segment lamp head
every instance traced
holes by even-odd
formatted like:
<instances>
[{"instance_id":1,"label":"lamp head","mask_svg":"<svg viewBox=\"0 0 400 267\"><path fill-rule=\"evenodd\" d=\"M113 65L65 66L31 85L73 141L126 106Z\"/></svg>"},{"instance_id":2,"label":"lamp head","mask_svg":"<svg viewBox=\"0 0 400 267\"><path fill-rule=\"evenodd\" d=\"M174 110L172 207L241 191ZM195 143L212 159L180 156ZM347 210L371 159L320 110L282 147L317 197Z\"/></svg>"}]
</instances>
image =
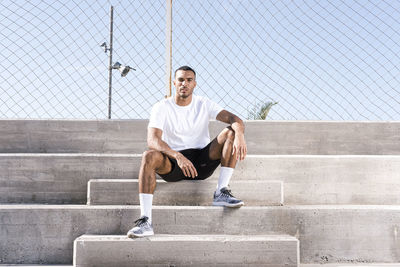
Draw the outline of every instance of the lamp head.
<instances>
[{"instance_id":1,"label":"lamp head","mask_svg":"<svg viewBox=\"0 0 400 267\"><path fill-rule=\"evenodd\" d=\"M129 67L131 66L122 65L121 63L117 62L113 65L113 69L118 69L120 71L121 75L121 77L125 77L131 69L136 70L136 69Z\"/></svg>"},{"instance_id":2,"label":"lamp head","mask_svg":"<svg viewBox=\"0 0 400 267\"><path fill-rule=\"evenodd\" d=\"M103 47L105 53L107 53L108 49L109 50L106 43L107 42L103 42L100 46L101 47Z\"/></svg>"}]
</instances>

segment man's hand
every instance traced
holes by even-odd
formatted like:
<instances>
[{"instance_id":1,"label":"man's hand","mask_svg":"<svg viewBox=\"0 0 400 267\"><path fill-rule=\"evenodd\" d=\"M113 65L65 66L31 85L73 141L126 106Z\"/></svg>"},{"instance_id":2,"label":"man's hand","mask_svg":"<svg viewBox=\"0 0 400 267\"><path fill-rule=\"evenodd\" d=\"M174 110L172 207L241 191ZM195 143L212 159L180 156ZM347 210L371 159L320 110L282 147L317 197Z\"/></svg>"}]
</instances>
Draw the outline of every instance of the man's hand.
<instances>
[{"instance_id":1,"label":"man's hand","mask_svg":"<svg viewBox=\"0 0 400 267\"><path fill-rule=\"evenodd\" d=\"M184 156L180 153L177 153L176 158L175 156L178 165L181 169L184 175L187 177L195 178L198 174L196 169L190 160L189 160Z\"/></svg>"},{"instance_id":2,"label":"man's hand","mask_svg":"<svg viewBox=\"0 0 400 267\"><path fill-rule=\"evenodd\" d=\"M236 159L239 160L244 160L247 154L247 147L244 136L243 134L236 133L238 134L235 134L235 137L233 145L232 155L234 155L236 152Z\"/></svg>"}]
</instances>

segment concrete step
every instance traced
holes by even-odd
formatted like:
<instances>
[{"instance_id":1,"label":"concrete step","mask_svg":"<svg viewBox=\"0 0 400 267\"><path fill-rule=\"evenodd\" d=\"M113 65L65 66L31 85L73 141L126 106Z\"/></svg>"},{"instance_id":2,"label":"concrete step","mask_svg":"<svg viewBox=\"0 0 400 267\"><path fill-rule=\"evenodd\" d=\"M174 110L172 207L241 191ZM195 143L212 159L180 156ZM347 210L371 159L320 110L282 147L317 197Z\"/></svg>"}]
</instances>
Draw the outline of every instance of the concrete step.
<instances>
[{"instance_id":1,"label":"concrete step","mask_svg":"<svg viewBox=\"0 0 400 267\"><path fill-rule=\"evenodd\" d=\"M5 265L1 264L0 263L0 267L73 267L73 265L56 265L40 264L3 264Z\"/></svg>"},{"instance_id":2,"label":"concrete step","mask_svg":"<svg viewBox=\"0 0 400 267\"><path fill-rule=\"evenodd\" d=\"M116 266L120 267L143 266L272 266L299 266L299 243L296 238L285 235L252 235L248 236L242 235L158 235L151 237L132 240L123 236L109 236L83 235L74 241L74 267L103 267Z\"/></svg>"},{"instance_id":3,"label":"concrete step","mask_svg":"<svg viewBox=\"0 0 400 267\"><path fill-rule=\"evenodd\" d=\"M250 154L259 154L340 155L354 154L359 155L371 155L400 154L400 122L344 122L310 121L245 121L248 149ZM147 120L0 120L0 153L142 153L147 147L146 142ZM214 137L227 125L214 121L210 123L210 137Z\"/></svg>"},{"instance_id":4,"label":"concrete step","mask_svg":"<svg viewBox=\"0 0 400 267\"><path fill-rule=\"evenodd\" d=\"M156 235L164 234L207 235L213 234L244 235L286 234L297 237L300 242L300 255L302 263L380 262L393 263L400 262L400 242L398 242L398 233L400 229L400 206L338 205L321 206L313 205L295 206L243 207L239 209L231 209L219 207L153 206L153 224ZM133 225L133 221L140 217L140 206L99 206L77 205L17 205L0 205L0 263L63 264L71 264L74 240L83 234L104 235L124 235Z\"/></svg>"},{"instance_id":5,"label":"concrete step","mask_svg":"<svg viewBox=\"0 0 400 267\"><path fill-rule=\"evenodd\" d=\"M381 205L390 204L400 204L400 156L326 156L318 155L314 156L300 155L249 155L245 161L238 163L231 181L232 187L236 181L257 180L276 180L283 181L284 185L285 204L377 204ZM63 203L82 204L87 203L87 182L92 179L137 179L141 158L141 154L0 154L0 203L40 203L59 204ZM218 169L209 180L216 182L219 173Z\"/></svg>"},{"instance_id":6,"label":"concrete step","mask_svg":"<svg viewBox=\"0 0 400 267\"><path fill-rule=\"evenodd\" d=\"M300 264L299 267L400 267L400 263L361 263L363 262L356 263L351 262L347 263L343 263L323 264Z\"/></svg>"},{"instance_id":7,"label":"concrete step","mask_svg":"<svg viewBox=\"0 0 400 267\"><path fill-rule=\"evenodd\" d=\"M400 267L400 263L335 263L333 264L300 264L299 267ZM15 264L5 264L7 265L0 264L1 267L73 267L73 265L39 265L33 264L35 265Z\"/></svg>"},{"instance_id":8,"label":"concrete step","mask_svg":"<svg viewBox=\"0 0 400 267\"><path fill-rule=\"evenodd\" d=\"M212 205L213 196L216 186L216 181L182 181L175 183L168 183L162 180L158 180L153 202L154 205L176 205L185 206ZM99 179L95 180L90 180L88 184L88 205L139 205L138 188L138 180L134 179L128 180ZM245 205L254 206L283 205L283 183L280 181L265 181L249 180L247 181L242 180L234 182L230 187L235 197L245 200Z\"/></svg>"},{"instance_id":9,"label":"concrete step","mask_svg":"<svg viewBox=\"0 0 400 267\"><path fill-rule=\"evenodd\" d=\"M87 184L90 179L111 178L120 179L137 178L137 171L139 168L141 155L116 154L17 154L0 154L0 203L38 203L61 204L65 203L80 204L85 204L87 200Z\"/></svg>"},{"instance_id":10,"label":"concrete step","mask_svg":"<svg viewBox=\"0 0 400 267\"><path fill-rule=\"evenodd\" d=\"M148 147L145 143L146 139L147 120L0 120L0 152L3 153L140 153Z\"/></svg>"},{"instance_id":11,"label":"concrete step","mask_svg":"<svg viewBox=\"0 0 400 267\"><path fill-rule=\"evenodd\" d=\"M400 267L400 263L353 263L349 262L351 263L344 263L324 264L300 264L299 267ZM73 265L35 265L37 264L32 265L18 264L5 264L7 265L0 264L1 267L73 267Z\"/></svg>"}]
</instances>

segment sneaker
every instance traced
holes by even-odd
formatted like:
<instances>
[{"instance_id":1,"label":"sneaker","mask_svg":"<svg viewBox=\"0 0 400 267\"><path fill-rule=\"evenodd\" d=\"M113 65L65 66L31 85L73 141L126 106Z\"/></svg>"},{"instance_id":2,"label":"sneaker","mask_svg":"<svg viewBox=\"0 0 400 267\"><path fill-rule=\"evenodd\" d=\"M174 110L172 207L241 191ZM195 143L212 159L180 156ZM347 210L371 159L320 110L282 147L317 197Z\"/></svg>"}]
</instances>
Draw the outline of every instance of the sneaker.
<instances>
[{"instance_id":1,"label":"sneaker","mask_svg":"<svg viewBox=\"0 0 400 267\"><path fill-rule=\"evenodd\" d=\"M134 222L136 224L135 225L132 229L128 231L127 236L128 238L141 237L150 236L154 235L152 224L149 223L149 218L146 216L144 216Z\"/></svg>"},{"instance_id":2,"label":"sneaker","mask_svg":"<svg viewBox=\"0 0 400 267\"><path fill-rule=\"evenodd\" d=\"M227 187L225 187L220 190L221 191L220 194L217 195L215 191L214 196L213 205L216 206L235 207L239 207L245 204L244 203L244 202L234 197L231 192Z\"/></svg>"}]
</instances>

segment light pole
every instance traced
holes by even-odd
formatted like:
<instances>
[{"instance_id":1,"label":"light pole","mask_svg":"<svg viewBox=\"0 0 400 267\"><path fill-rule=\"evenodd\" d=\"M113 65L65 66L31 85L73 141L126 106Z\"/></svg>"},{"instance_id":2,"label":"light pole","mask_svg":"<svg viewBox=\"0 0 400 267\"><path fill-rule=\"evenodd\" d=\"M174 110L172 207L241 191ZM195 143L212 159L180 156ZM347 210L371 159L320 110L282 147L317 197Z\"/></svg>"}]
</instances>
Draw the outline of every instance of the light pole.
<instances>
[{"instance_id":1,"label":"light pole","mask_svg":"<svg viewBox=\"0 0 400 267\"><path fill-rule=\"evenodd\" d=\"M111 114L112 94L112 71L113 69L117 69L121 72L121 77L125 77L131 69L134 70L137 70L129 66L121 64L122 63L116 62L113 66L112 62L113 48L113 14L114 8L112 5L110 8L110 21L109 42L109 47L107 47L107 43L103 42L100 46L104 48L105 53L109 52L108 71L109 71L108 76L108 87L109 91L108 100L108 119L111 119Z\"/></svg>"},{"instance_id":2,"label":"light pole","mask_svg":"<svg viewBox=\"0 0 400 267\"><path fill-rule=\"evenodd\" d=\"M112 62L113 42L113 11L114 9L112 5L110 8L110 27L109 40L110 44L109 51L109 89L108 108L108 119L111 119L111 112L112 92Z\"/></svg>"}]
</instances>

